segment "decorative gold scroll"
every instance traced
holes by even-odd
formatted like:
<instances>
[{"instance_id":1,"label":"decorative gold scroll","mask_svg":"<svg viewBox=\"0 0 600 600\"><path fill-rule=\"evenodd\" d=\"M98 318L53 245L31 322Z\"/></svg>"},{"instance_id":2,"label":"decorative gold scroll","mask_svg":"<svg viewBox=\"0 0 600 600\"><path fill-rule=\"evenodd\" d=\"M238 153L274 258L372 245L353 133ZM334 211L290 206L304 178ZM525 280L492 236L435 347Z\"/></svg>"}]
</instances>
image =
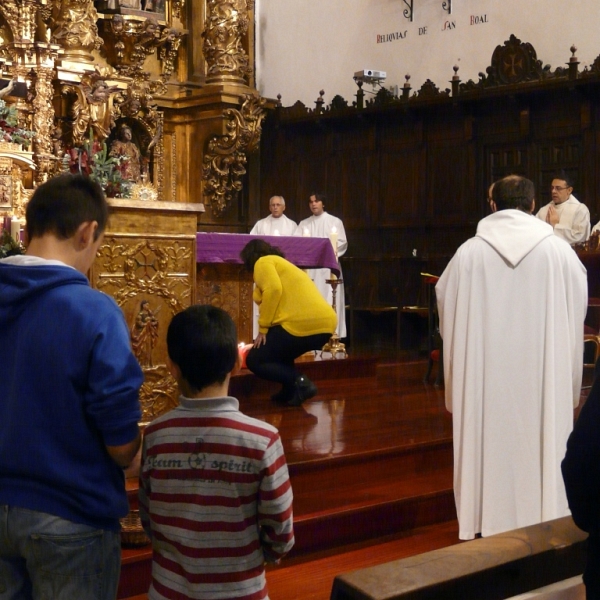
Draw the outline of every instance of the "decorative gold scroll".
<instances>
[{"instance_id":1,"label":"decorative gold scroll","mask_svg":"<svg viewBox=\"0 0 600 600\"><path fill-rule=\"evenodd\" d=\"M241 110L233 109L227 109L224 113L226 123L227 134L219 136L210 136L204 158L203 172L205 204L210 204L215 215L220 216L225 212L242 188L242 177L246 172L245 166L247 161L246 154L256 149L260 140L262 121L265 115L265 100L256 95L246 94Z\"/></svg>"}]
</instances>

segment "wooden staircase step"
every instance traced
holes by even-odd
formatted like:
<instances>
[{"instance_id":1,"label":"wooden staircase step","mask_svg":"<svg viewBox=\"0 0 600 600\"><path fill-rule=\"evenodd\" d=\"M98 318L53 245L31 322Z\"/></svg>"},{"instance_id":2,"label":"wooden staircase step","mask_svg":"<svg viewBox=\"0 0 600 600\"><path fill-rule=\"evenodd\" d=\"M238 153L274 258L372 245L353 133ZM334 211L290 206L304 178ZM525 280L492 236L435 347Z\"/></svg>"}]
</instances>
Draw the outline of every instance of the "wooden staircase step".
<instances>
[{"instance_id":1,"label":"wooden staircase step","mask_svg":"<svg viewBox=\"0 0 600 600\"><path fill-rule=\"evenodd\" d=\"M296 367L310 379L316 382L343 379L369 378L375 377L377 368L377 359L372 357L366 358L356 358L352 357L335 359L322 359L318 356L302 357L296 361ZM260 379L247 369L243 369L230 379L230 395L238 398L246 398L250 396L263 396L268 397L279 389L279 384Z\"/></svg>"},{"instance_id":2,"label":"wooden staircase step","mask_svg":"<svg viewBox=\"0 0 600 600\"><path fill-rule=\"evenodd\" d=\"M313 462L290 465L291 480L294 493L294 520L296 543L293 553L297 555L335 546L369 539L456 518L453 491L452 440L442 440L427 444L418 444L412 447L401 447L376 454L345 456L338 460L332 459L318 466Z\"/></svg>"}]
</instances>

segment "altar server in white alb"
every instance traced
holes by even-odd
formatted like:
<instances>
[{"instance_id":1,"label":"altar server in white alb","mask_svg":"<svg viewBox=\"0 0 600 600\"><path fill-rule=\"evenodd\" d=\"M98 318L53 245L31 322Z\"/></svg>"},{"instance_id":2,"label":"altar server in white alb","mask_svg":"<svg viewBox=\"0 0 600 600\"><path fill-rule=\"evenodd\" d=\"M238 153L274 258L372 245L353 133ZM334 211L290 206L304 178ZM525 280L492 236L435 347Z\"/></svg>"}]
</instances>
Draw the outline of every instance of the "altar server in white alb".
<instances>
[{"instance_id":1,"label":"altar server in white alb","mask_svg":"<svg viewBox=\"0 0 600 600\"><path fill-rule=\"evenodd\" d=\"M288 218L284 215L285 207L285 199L281 196L274 196L270 198L269 205L270 215L262 219L258 220L250 232L251 235L288 236L293 236L297 227L295 222Z\"/></svg>"},{"instance_id":2,"label":"altar server in white alb","mask_svg":"<svg viewBox=\"0 0 600 600\"><path fill-rule=\"evenodd\" d=\"M571 177L562 171L553 178L551 186L552 201L541 208L537 214L538 218L548 223L553 227L554 233L572 245L585 242L590 237L590 214L588 208L573 196L573 181Z\"/></svg>"},{"instance_id":3,"label":"altar server in white alb","mask_svg":"<svg viewBox=\"0 0 600 600\"><path fill-rule=\"evenodd\" d=\"M570 245L554 234L551 225L530 215L534 208L534 187L532 181L512 174L494 184L491 207L494 212L479 222L476 235L460 247L439 280L436 290L443 347L446 405L453 418L454 458L454 491L461 539L472 539L478 534L487 536L561 517L569 514L560 465L573 424L573 410L579 402L583 356L583 328L587 305L587 279L585 269Z\"/></svg>"},{"instance_id":4,"label":"altar server in white alb","mask_svg":"<svg viewBox=\"0 0 600 600\"><path fill-rule=\"evenodd\" d=\"M310 195L309 206L313 216L299 222L295 235L301 236L327 238L337 240L337 258L341 257L346 252L348 245L345 231L342 221L324 210L327 199L326 195L322 193L314 193ZM311 269L308 273L325 299L332 305L333 297L332 285L325 281L331 278L331 273L329 269ZM338 324L337 333L340 338L346 337L345 304L344 284L336 286L336 310L338 318ZM340 278L343 279L340 267Z\"/></svg>"}]
</instances>

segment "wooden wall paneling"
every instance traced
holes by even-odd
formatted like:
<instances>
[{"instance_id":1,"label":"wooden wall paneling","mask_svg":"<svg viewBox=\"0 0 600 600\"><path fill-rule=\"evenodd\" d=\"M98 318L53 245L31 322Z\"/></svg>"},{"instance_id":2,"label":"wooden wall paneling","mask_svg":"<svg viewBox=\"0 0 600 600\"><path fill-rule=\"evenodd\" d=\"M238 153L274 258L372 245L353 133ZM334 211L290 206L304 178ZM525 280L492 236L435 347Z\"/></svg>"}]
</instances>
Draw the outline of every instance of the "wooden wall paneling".
<instances>
[{"instance_id":1,"label":"wooden wall paneling","mask_svg":"<svg viewBox=\"0 0 600 600\"><path fill-rule=\"evenodd\" d=\"M589 145L586 149L586 164L589 159L591 175L588 180L591 185L590 194L586 199L588 207L593 215L595 215L593 225L600 219L600 196L599 192L600 184L600 104L594 109L594 123L593 128L589 133L589 137L592 138Z\"/></svg>"},{"instance_id":2,"label":"wooden wall paneling","mask_svg":"<svg viewBox=\"0 0 600 600\"><path fill-rule=\"evenodd\" d=\"M450 140L443 142L436 142L428 145L427 168L427 178L428 196L431 209L430 215L437 225L444 226L459 223L465 220L473 220L477 218L478 214L475 198L470 189L474 186L474 181L469 181L471 157L471 150L468 144L460 140Z\"/></svg>"},{"instance_id":3,"label":"wooden wall paneling","mask_svg":"<svg viewBox=\"0 0 600 600\"><path fill-rule=\"evenodd\" d=\"M529 176L529 148L527 144L512 144L496 144L484 146L484 161L486 177L486 184L485 193L491 183L501 178L511 174L516 174L525 176Z\"/></svg>"},{"instance_id":4,"label":"wooden wall paneling","mask_svg":"<svg viewBox=\"0 0 600 600\"><path fill-rule=\"evenodd\" d=\"M336 143L335 162L340 165L341 191L339 198L340 202L336 203L337 216L342 219L346 228L356 228L367 227L377 222L378 168L378 157L376 153L376 126L372 120L365 119L354 122L354 127L345 131L337 131L335 135Z\"/></svg>"},{"instance_id":5,"label":"wooden wall paneling","mask_svg":"<svg viewBox=\"0 0 600 600\"><path fill-rule=\"evenodd\" d=\"M594 116L591 103L588 98L584 98L581 103L582 157L582 172L586 175L580 183L581 199L589 208L592 227L600 218L597 203L595 199L598 186L598 172L596 167L597 153L596 132L594 126Z\"/></svg>"},{"instance_id":6,"label":"wooden wall paneling","mask_svg":"<svg viewBox=\"0 0 600 600\"><path fill-rule=\"evenodd\" d=\"M380 188L378 214L378 227L406 227L420 223L427 219L427 210L424 181L424 176L426 172L425 157L425 151L422 146L418 146L392 151L382 151L380 155L379 168L379 176Z\"/></svg>"},{"instance_id":7,"label":"wooden wall paneling","mask_svg":"<svg viewBox=\"0 0 600 600\"><path fill-rule=\"evenodd\" d=\"M377 207L378 187L378 177L379 167L378 156L373 153L362 156L358 155L343 156L340 158L342 174L341 203L341 210L336 215L343 219L345 228L354 229L369 227L378 221Z\"/></svg>"}]
</instances>

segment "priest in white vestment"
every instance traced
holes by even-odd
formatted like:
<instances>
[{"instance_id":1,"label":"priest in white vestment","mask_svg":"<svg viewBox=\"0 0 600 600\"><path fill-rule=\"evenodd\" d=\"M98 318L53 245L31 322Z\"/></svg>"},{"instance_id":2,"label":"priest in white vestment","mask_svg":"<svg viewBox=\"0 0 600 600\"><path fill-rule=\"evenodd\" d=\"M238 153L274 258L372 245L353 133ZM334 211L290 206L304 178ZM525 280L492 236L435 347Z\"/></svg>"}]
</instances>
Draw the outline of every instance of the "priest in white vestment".
<instances>
[{"instance_id":1,"label":"priest in white vestment","mask_svg":"<svg viewBox=\"0 0 600 600\"><path fill-rule=\"evenodd\" d=\"M496 182L493 191L492 214L479 222L476 235L460 247L439 280L436 290L443 348L446 406L453 418L454 460L454 491L461 539L471 539L477 535L487 536L561 517L569 514L560 465L573 424L573 410L579 402L583 363L583 332L587 303L587 283L586 270L571 247L555 234L549 224L532 216L534 188L532 181L513 175Z\"/></svg>"},{"instance_id":2,"label":"priest in white vestment","mask_svg":"<svg viewBox=\"0 0 600 600\"><path fill-rule=\"evenodd\" d=\"M345 231L342 221L324 210L327 198L325 194L315 193L310 196L309 207L312 213L311 217L303 220L299 223L294 235L335 239L337 246L337 255L338 259L346 252L348 245ZM331 273L329 269L311 269L308 273L325 299L332 305L333 301L333 295L332 286L325 281L331 278ZM336 310L338 318L338 324L337 333L340 338L346 337L345 300L344 287L342 283L336 287ZM340 278L343 279L340 264Z\"/></svg>"},{"instance_id":3,"label":"priest in white vestment","mask_svg":"<svg viewBox=\"0 0 600 600\"><path fill-rule=\"evenodd\" d=\"M540 209L536 216L540 219L550 224L554 228L554 233L572 245L585 242L590 237L590 214L588 208L573 196L573 182L567 174L561 173L553 179L551 186L552 201Z\"/></svg>"},{"instance_id":4,"label":"priest in white vestment","mask_svg":"<svg viewBox=\"0 0 600 600\"><path fill-rule=\"evenodd\" d=\"M285 199L281 196L272 196L269 202L269 209L271 214L268 217L258 220L250 232L250 235L293 236L297 227L295 222L284 215L285 207Z\"/></svg>"},{"instance_id":5,"label":"priest in white vestment","mask_svg":"<svg viewBox=\"0 0 600 600\"><path fill-rule=\"evenodd\" d=\"M272 196L269 201L269 205L270 215L257 221L250 232L250 235L289 236L294 236L297 226L295 222L284 215L286 206L284 196ZM259 330L258 320L259 318L259 307L253 302L253 341L257 337Z\"/></svg>"}]
</instances>

